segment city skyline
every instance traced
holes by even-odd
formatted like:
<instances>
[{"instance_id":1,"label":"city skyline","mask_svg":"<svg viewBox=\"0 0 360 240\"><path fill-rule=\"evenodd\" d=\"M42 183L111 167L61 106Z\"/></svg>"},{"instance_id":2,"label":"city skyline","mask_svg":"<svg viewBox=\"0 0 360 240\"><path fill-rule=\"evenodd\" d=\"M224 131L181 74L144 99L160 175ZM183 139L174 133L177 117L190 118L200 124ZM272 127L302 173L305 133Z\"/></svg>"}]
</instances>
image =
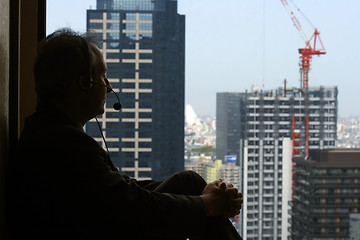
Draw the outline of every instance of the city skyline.
<instances>
[{"instance_id":1,"label":"city skyline","mask_svg":"<svg viewBox=\"0 0 360 240\"><path fill-rule=\"evenodd\" d=\"M186 31L185 104L191 104L198 115L215 115L216 92L251 90L251 86L254 84L265 90L274 89L282 86L286 77L288 87L299 87L299 58L298 49L305 45L280 1L241 1L229 0L224 4L211 0L200 0L196 1L186 0L178 0L178 13L186 15ZM360 39L360 3L354 0L344 2L323 0L315 1L295 1L295 3L313 24L317 26L327 54L320 57L313 57L310 74L309 87L324 86L337 86L339 91L339 117L360 115L353 107L360 104L360 99L356 87L360 72L360 47L356 44ZM48 33L60 27L71 27L77 31L86 31L86 11L89 7L96 8L96 1L85 1L71 2L72 8L61 11L62 6L68 6L65 1L58 1L48 0L48 6L47 29ZM308 39L313 34L313 28L289 0L290 5L303 27Z\"/></svg>"}]
</instances>

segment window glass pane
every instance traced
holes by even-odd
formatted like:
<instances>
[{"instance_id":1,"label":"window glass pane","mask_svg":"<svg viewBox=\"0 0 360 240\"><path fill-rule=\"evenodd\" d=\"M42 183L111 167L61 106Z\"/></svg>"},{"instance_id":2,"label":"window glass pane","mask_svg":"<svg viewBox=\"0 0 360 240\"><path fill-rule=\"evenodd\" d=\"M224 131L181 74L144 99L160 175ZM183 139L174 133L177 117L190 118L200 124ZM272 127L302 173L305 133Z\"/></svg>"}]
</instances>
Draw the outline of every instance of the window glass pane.
<instances>
[{"instance_id":1,"label":"window glass pane","mask_svg":"<svg viewBox=\"0 0 360 240\"><path fill-rule=\"evenodd\" d=\"M135 30L136 28L136 24L134 23L126 23L126 29L129 30Z\"/></svg>"},{"instance_id":2,"label":"window glass pane","mask_svg":"<svg viewBox=\"0 0 360 240\"><path fill-rule=\"evenodd\" d=\"M90 21L89 27L91 30L94 29L102 29L103 27L103 23L91 22Z\"/></svg>"},{"instance_id":3,"label":"window glass pane","mask_svg":"<svg viewBox=\"0 0 360 240\"><path fill-rule=\"evenodd\" d=\"M136 14L134 13L126 13L126 19L129 20L136 20Z\"/></svg>"},{"instance_id":4,"label":"window glass pane","mask_svg":"<svg viewBox=\"0 0 360 240\"><path fill-rule=\"evenodd\" d=\"M107 19L119 20L120 18L120 13L108 13L107 15Z\"/></svg>"},{"instance_id":5,"label":"window glass pane","mask_svg":"<svg viewBox=\"0 0 360 240\"><path fill-rule=\"evenodd\" d=\"M107 39L112 40L116 40L120 38L120 33L107 33Z\"/></svg>"},{"instance_id":6,"label":"window glass pane","mask_svg":"<svg viewBox=\"0 0 360 240\"><path fill-rule=\"evenodd\" d=\"M120 32L120 23L107 23L107 29L119 30ZM102 29L102 26L101 27Z\"/></svg>"},{"instance_id":7,"label":"window glass pane","mask_svg":"<svg viewBox=\"0 0 360 240\"><path fill-rule=\"evenodd\" d=\"M139 25L139 29L142 30L152 30L152 24L150 23L140 23Z\"/></svg>"},{"instance_id":8,"label":"window glass pane","mask_svg":"<svg viewBox=\"0 0 360 240\"><path fill-rule=\"evenodd\" d=\"M141 39L147 39L152 38L152 33L141 33L140 38Z\"/></svg>"},{"instance_id":9,"label":"window glass pane","mask_svg":"<svg viewBox=\"0 0 360 240\"><path fill-rule=\"evenodd\" d=\"M136 40L136 34L132 33L126 33L125 36L130 39L135 40Z\"/></svg>"},{"instance_id":10,"label":"window glass pane","mask_svg":"<svg viewBox=\"0 0 360 240\"><path fill-rule=\"evenodd\" d=\"M103 15L102 11L91 11L93 12L89 12L89 15L90 19L103 19Z\"/></svg>"},{"instance_id":11,"label":"window glass pane","mask_svg":"<svg viewBox=\"0 0 360 240\"><path fill-rule=\"evenodd\" d=\"M141 20L152 20L152 14L148 14L140 13L139 18Z\"/></svg>"},{"instance_id":12,"label":"window glass pane","mask_svg":"<svg viewBox=\"0 0 360 240\"><path fill-rule=\"evenodd\" d=\"M111 41L106 41L107 45L107 48L110 49L118 49L120 45L120 43L116 41L117 42Z\"/></svg>"}]
</instances>

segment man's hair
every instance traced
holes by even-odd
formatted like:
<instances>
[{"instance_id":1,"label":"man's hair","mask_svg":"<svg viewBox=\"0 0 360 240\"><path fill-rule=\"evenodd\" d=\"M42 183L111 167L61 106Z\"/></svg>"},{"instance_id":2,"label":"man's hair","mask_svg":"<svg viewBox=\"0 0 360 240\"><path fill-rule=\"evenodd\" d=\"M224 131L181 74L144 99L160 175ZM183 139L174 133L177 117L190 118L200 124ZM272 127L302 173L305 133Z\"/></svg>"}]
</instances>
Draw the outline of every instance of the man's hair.
<instances>
[{"instance_id":1,"label":"man's hair","mask_svg":"<svg viewBox=\"0 0 360 240\"><path fill-rule=\"evenodd\" d=\"M91 32L81 34L68 28L62 28L49 35L40 42L37 56L34 67L35 85L35 89L39 100L54 101L61 101L66 95L75 78L79 78L85 75L89 75L91 64L92 55L89 51L89 43L98 44L96 34Z\"/></svg>"}]
</instances>

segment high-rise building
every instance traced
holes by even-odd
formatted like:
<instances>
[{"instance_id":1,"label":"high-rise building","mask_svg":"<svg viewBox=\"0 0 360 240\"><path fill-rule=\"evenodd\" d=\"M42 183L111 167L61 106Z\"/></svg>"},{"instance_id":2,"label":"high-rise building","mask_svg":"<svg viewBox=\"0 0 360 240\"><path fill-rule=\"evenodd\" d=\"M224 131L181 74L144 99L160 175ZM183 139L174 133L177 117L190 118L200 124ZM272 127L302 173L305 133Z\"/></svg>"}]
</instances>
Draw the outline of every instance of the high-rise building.
<instances>
[{"instance_id":1,"label":"high-rise building","mask_svg":"<svg viewBox=\"0 0 360 240\"><path fill-rule=\"evenodd\" d=\"M245 109L240 107L244 105L244 93L236 92L224 92L222 93L217 93L216 102L216 158L224 160L226 155L236 155L236 159L240 160L240 140L245 138L245 113L241 112Z\"/></svg>"},{"instance_id":2,"label":"high-rise building","mask_svg":"<svg viewBox=\"0 0 360 240\"><path fill-rule=\"evenodd\" d=\"M305 159L298 157L293 159L294 165L293 171L294 175L292 188L293 198L291 202L292 207L291 214L291 239L297 240L304 239L314 240L321 239L359 239L360 187L360 149L332 149L330 150L314 150L310 151L310 159Z\"/></svg>"},{"instance_id":3,"label":"high-rise building","mask_svg":"<svg viewBox=\"0 0 360 240\"><path fill-rule=\"evenodd\" d=\"M226 155L235 155L239 157L240 173L241 182L240 183L244 198L244 202L241 214L241 227L240 232L244 239L286 239L291 234L287 231L290 226L288 210L290 210L288 203L291 199L291 160L293 156L302 156L307 154L309 150L331 148L335 147L337 112L337 88L320 88L310 88L305 91L298 89L279 89L271 91L256 91L237 93L217 93L217 158L224 159Z\"/></svg>"},{"instance_id":4,"label":"high-rise building","mask_svg":"<svg viewBox=\"0 0 360 240\"><path fill-rule=\"evenodd\" d=\"M117 99L109 93L104 116L98 118L107 143L112 160L122 173L140 179L164 179L177 171L184 170L184 65L185 43L185 16L177 14L177 1L171 0L98 0L96 10L87 10L87 29L96 32L100 41L99 47L103 54L108 69L107 76L115 92L118 92L122 106L120 112L113 110L112 105ZM86 131L99 142L103 142L96 123L93 121L86 125Z\"/></svg>"}]
</instances>

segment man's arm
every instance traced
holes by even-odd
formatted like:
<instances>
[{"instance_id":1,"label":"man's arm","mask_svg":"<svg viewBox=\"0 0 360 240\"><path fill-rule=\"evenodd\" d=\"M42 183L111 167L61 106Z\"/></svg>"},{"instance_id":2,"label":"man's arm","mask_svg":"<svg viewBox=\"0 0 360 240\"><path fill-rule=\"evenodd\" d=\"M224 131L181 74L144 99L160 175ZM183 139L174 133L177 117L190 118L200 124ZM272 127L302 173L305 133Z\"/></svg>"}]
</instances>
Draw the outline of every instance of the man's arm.
<instances>
[{"instance_id":1,"label":"man's arm","mask_svg":"<svg viewBox=\"0 0 360 240\"><path fill-rule=\"evenodd\" d=\"M104 160L104 153L102 148L91 138L87 138L86 141L80 139L76 142L82 142L82 144L76 148L76 153L71 161L76 161L79 165L80 172L76 174L80 178L74 183L79 184L77 194L90 197L86 197L86 201L94 207L91 210L95 216L99 216L106 219L113 219L113 223L126 221L128 223L140 224L144 221L151 221L152 226L161 225L164 221L178 225L178 228L185 228L185 220L187 226L197 224L204 219L205 216L212 216L231 217L235 215L239 212L242 200L238 194L235 188L227 187L219 180L209 184L205 187L201 196L191 196L162 193L146 190L128 177L120 174L112 169ZM75 148L71 152L75 153Z\"/></svg>"},{"instance_id":2,"label":"man's arm","mask_svg":"<svg viewBox=\"0 0 360 240\"><path fill-rule=\"evenodd\" d=\"M107 213L117 215L120 221L127 219L135 221L142 221L139 219L147 219L150 221L170 221L178 219L188 219L195 222L205 216L205 212L203 200L200 196L191 196L162 193L147 190L142 187L135 181L124 175L122 175L115 171L111 170L110 166L105 163L103 150L93 139L86 136L79 136L77 142L81 142L80 146L78 145L76 149L71 149L73 161L80 165L76 168L80 170L77 174L80 178L73 184L78 184L78 194L84 193L84 196L91 195L95 197L89 198L89 204L103 207L104 209L92 209L99 212L95 214L105 214L105 209L114 209L112 213Z\"/></svg>"}]
</instances>

